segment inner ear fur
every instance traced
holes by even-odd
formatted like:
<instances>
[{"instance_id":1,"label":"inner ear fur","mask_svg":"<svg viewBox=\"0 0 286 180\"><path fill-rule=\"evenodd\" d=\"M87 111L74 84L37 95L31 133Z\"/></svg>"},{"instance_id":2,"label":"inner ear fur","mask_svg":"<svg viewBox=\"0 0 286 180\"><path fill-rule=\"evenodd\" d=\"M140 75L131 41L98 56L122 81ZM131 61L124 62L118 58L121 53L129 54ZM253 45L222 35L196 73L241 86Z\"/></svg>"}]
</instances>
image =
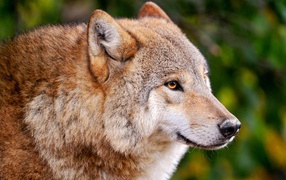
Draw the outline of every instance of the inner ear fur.
<instances>
[{"instance_id":1,"label":"inner ear fur","mask_svg":"<svg viewBox=\"0 0 286 180\"><path fill-rule=\"evenodd\" d=\"M140 10L138 14L138 18L150 17L159 18L165 19L168 22L172 22L171 20L165 12L156 4L152 2L146 2L142 7Z\"/></svg>"},{"instance_id":2,"label":"inner ear fur","mask_svg":"<svg viewBox=\"0 0 286 180\"><path fill-rule=\"evenodd\" d=\"M92 72L99 82L102 83L106 81L109 75L108 62L110 58L117 61L125 61L134 55L137 50L136 40L128 34L128 32L121 27L110 15L105 12L101 10L95 10L92 15L89 21L88 26L88 52L90 63L90 67Z\"/></svg>"}]
</instances>

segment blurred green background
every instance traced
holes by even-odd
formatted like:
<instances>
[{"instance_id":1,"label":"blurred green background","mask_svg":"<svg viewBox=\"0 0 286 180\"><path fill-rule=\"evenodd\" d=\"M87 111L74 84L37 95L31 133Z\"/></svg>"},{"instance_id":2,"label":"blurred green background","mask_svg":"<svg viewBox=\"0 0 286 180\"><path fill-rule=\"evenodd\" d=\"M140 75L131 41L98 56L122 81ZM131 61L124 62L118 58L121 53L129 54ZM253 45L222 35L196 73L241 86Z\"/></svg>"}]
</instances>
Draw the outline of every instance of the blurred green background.
<instances>
[{"instance_id":1,"label":"blurred green background","mask_svg":"<svg viewBox=\"0 0 286 180\"><path fill-rule=\"evenodd\" d=\"M208 60L211 70L211 80L214 94L227 108L241 120L242 128L237 138L227 148L217 151L204 151L191 148L181 162L173 178L182 180L191 179L249 179L253 180L270 179L286 179L286 39L286 0L176 0L155 0L154 2L163 8L171 18L186 34L193 43L198 47ZM144 2L143 0L111 0L107 1L87 0L0 0L0 41L44 24L52 24L86 22L93 10L99 8L104 10L115 17L123 17L136 18L137 13Z\"/></svg>"}]
</instances>

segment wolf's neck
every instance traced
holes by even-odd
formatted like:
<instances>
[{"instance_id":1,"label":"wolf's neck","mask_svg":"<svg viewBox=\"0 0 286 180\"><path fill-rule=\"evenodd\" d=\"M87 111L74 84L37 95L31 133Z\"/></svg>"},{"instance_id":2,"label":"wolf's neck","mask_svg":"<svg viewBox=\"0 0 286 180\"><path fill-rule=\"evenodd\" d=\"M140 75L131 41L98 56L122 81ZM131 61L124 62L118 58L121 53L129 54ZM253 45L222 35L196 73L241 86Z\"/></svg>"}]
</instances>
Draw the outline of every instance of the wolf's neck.
<instances>
[{"instance_id":1,"label":"wolf's neck","mask_svg":"<svg viewBox=\"0 0 286 180\"><path fill-rule=\"evenodd\" d=\"M189 146L176 142L158 141L156 143L153 138L150 139L148 139L148 142L140 142L141 149L139 149L131 155L121 155L111 151L107 152L111 154L108 155L106 159L102 159L109 165L108 169L106 166L105 170L110 169L120 172L116 176L114 171L103 171L104 178L109 179L128 179L151 180L162 180L169 179L173 173L175 171L176 167L186 151Z\"/></svg>"},{"instance_id":2,"label":"wolf's neck","mask_svg":"<svg viewBox=\"0 0 286 180\"><path fill-rule=\"evenodd\" d=\"M185 145L180 143L174 142L165 147L162 151L152 152L154 153L149 155L152 157L152 162L146 166L142 175L138 177L138 179L147 180L169 179L175 170L181 158L182 158L188 147Z\"/></svg>"}]
</instances>

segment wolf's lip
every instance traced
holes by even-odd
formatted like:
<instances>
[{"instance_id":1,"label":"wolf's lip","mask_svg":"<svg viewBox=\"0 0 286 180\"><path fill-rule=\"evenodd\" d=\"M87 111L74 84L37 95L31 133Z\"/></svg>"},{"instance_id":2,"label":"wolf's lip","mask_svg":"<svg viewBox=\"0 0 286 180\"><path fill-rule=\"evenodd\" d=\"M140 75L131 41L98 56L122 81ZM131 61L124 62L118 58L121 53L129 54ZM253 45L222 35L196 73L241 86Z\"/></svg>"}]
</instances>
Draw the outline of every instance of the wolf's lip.
<instances>
[{"instance_id":1,"label":"wolf's lip","mask_svg":"<svg viewBox=\"0 0 286 180\"><path fill-rule=\"evenodd\" d=\"M208 146L202 145L190 140L190 139L187 138L179 132L176 133L179 140L184 141L187 145L191 145L197 148L207 149L211 150L214 149L218 149L224 147L227 143L228 145L228 142L224 142L216 144L213 144Z\"/></svg>"}]
</instances>

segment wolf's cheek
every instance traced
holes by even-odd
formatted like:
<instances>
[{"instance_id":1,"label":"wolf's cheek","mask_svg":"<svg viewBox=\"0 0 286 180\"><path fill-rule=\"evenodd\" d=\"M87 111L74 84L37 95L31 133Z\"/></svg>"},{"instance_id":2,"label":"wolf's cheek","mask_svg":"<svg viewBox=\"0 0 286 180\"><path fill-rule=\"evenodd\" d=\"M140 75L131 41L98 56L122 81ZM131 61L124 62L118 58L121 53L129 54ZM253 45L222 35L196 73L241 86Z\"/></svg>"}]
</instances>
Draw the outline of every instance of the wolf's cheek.
<instances>
[{"instance_id":1,"label":"wolf's cheek","mask_svg":"<svg viewBox=\"0 0 286 180\"><path fill-rule=\"evenodd\" d=\"M181 129L189 129L189 123L188 119L181 110L181 104L184 100L185 95L181 92L173 92L167 89L167 88L163 86L158 88L151 92L148 101L148 108L150 112L152 118L151 122L152 121L156 127L156 128L162 131L168 136L165 136L166 140L170 140L172 141L176 140L176 132Z\"/></svg>"}]
</instances>

